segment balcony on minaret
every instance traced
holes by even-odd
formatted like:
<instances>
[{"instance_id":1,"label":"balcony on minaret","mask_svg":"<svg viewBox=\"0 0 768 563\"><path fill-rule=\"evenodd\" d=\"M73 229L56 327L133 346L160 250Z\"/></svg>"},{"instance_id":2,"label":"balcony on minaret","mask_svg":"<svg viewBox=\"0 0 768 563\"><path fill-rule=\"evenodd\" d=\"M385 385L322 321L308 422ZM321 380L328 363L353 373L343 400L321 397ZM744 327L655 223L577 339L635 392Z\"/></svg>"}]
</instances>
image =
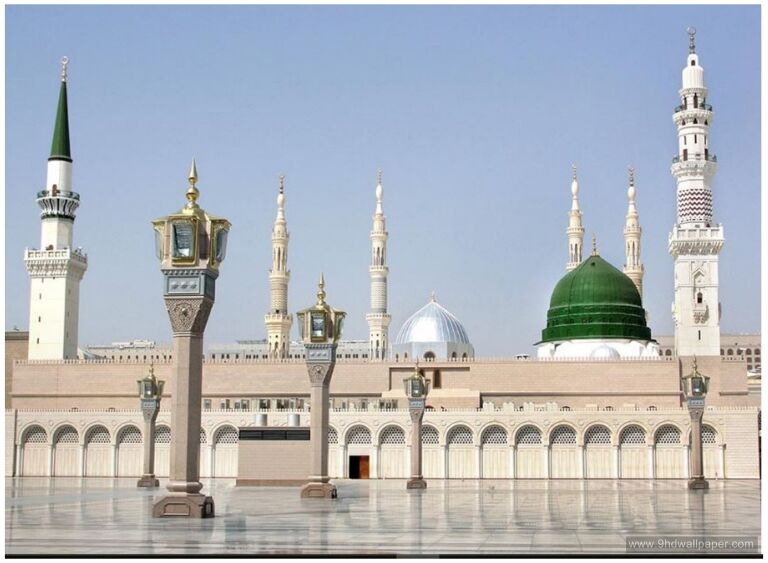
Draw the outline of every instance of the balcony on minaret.
<instances>
[{"instance_id":1,"label":"balcony on minaret","mask_svg":"<svg viewBox=\"0 0 768 563\"><path fill-rule=\"evenodd\" d=\"M724 234L722 225L712 226L687 226L675 225L669 236L668 247L670 252L673 256L686 255L715 255L719 253L724 243Z\"/></svg>"},{"instance_id":2,"label":"balcony on minaret","mask_svg":"<svg viewBox=\"0 0 768 563\"><path fill-rule=\"evenodd\" d=\"M41 210L41 218L56 217L68 218L74 220L77 208L79 207L80 197L78 193L71 191L59 191L55 183L50 190L45 190L37 192L37 202Z\"/></svg>"}]
</instances>

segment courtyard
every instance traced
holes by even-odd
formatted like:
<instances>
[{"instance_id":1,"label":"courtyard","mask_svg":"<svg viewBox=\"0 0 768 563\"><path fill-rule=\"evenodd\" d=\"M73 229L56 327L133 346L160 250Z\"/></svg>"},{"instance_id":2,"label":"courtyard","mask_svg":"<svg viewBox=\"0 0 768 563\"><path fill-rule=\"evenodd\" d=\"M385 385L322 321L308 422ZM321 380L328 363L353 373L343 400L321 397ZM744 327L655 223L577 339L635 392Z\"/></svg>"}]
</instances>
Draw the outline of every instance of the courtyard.
<instances>
[{"instance_id":1,"label":"courtyard","mask_svg":"<svg viewBox=\"0 0 768 563\"><path fill-rule=\"evenodd\" d=\"M682 480L431 480L425 492L406 492L403 480L336 480L340 498L334 501L301 500L296 487L235 487L232 479L204 480L204 491L214 497L217 516L208 520L154 519L150 516L153 497L164 494L165 479L157 490L136 489L136 479L23 477L6 479L6 555L42 554L237 555L325 554L332 555L404 555L546 553L625 553L627 536L694 536L703 538L760 536L760 480L711 481L709 492L690 492Z\"/></svg>"}]
</instances>

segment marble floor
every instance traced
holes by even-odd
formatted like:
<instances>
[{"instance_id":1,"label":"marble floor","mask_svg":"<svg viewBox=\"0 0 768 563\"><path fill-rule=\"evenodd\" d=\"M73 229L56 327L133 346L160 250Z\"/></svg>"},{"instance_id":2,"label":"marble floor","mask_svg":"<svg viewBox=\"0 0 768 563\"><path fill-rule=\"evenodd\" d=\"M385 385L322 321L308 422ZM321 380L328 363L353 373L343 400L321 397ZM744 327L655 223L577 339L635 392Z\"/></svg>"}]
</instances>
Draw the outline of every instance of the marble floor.
<instances>
[{"instance_id":1,"label":"marble floor","mask_svg":"<svg viewBox=\"0 0 768 563\"><path fill-rule=\"evenodd\" d=\"M338 500L300 500L297 488L234 487L234 480L204 480L204 491L214 497L217 517L204 520L150 518L152 499L163 492L135 488L135 479L26 478L6 478L5 542L6 554L222 554L229 555L268 554L405 555L541 553L624 553L627 535L760 536L760 481L713 481L709 492L689 492L684 481L636 481L502 480L430 481L428 490L407 492L402 480L369 481L337 480Z\"/></svg>"}]
</instances>

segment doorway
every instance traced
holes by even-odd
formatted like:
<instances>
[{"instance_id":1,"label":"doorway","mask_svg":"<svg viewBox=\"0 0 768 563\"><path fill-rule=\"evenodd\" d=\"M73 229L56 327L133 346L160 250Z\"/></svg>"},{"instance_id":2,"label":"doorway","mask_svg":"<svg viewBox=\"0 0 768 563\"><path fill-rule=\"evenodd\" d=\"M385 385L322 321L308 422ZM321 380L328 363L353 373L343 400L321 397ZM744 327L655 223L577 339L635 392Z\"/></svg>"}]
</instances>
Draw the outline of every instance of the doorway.
<instances>
[{"instance_id":1,"label":"doorway","mask_svg":"<svg viewBox=\"0 0 768 563\"><path fill-rule=\"evenodd\" d=\"M349 461L349 479L369 479L369 466L370 468L369 456L350 456Z\"/></svg>"}]
</instances>

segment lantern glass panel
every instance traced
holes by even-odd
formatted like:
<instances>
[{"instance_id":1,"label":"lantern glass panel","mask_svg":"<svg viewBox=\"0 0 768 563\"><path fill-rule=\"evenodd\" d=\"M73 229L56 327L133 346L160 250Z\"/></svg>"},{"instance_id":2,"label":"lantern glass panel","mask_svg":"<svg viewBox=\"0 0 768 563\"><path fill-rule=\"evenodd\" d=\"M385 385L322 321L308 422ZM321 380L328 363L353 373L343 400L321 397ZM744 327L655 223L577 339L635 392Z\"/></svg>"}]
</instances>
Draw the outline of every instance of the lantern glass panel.
<instances>
[{"instance_id":1,"label":"lantern glass panel","mask_svg":"<svg viewBox=\"0 0 768 563\"><path fill-rule=\"evenodd\" d=\"M215 243L216 249L216 254L215 258L217 263L223 262L226 256L228 233L226 229L220 228L216 233Z\"/></svg>"},{"instance_id":2,"label":"lantern glass panel","mask_svg":"<svg viewBox=\"0 0 768 563\"><path fill-rule=\"evenodd\" d=\"M162 260L163 256L163 234L161 230L156 228L154 231L155 237L155 247L156 255L158 259Z\"/></svg>"},{"instance_id":3,"label":"lantern glass panel","mask_svg":"<svg viewBox=\"0 0 768 563\"><path fill-rule=\"evenodd\" d=\"M691 378L692 390L692 394L695 396L701 396L704 392L703 378L697 377Z\"/></svg>"},{"instance_id":4,"label":"lantern glass panel","mask_svg":"<svg viewBox=\"0 0 768 563\"><path fill-rule=\"evenodd\" d=\"M193 257L194 239L194 227L191 222L183 221L173 223L173 258L188 258Z\"/></svg>"},{"instance_id":5,"label":"lantern glass panel","mask_svg":"<svg viewBox=\"0 0 768 563\"><path fill-rule=\"evenodd\" d=\"M153 396L153 388L152 381L150 380L144 380L143 383L143 396L146 398L152 398Z\"/></svg>"},{"instance_id":6,"label":"lantern glass panel","mask_svg":"<svg viewBox=\"0 0 768 563\"><path fill-rule=\"evenodd\" d=\"M310 329L310 333L312 340L324 339L326 334L326 317L325 313L321 312L312 312L310 319L311 325Z\"/></svg>"}]
</instances>

